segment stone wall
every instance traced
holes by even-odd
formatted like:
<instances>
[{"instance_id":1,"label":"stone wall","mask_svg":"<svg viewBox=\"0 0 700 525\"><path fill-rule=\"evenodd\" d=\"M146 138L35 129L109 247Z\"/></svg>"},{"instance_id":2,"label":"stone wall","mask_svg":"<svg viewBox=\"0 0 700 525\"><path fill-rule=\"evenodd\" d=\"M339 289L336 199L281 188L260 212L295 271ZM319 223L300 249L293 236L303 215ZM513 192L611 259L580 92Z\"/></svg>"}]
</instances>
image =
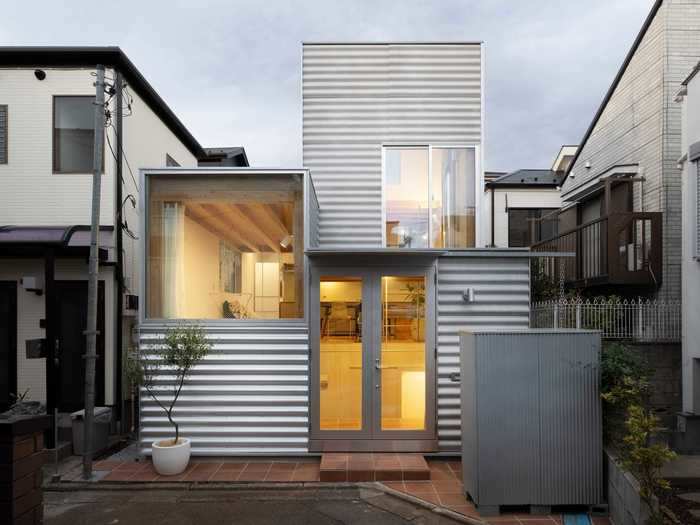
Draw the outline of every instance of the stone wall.
<instances>
[{"instance_id":1,"label":"stone wall","mask_svg":"<svg viewBox=\"0 0 700 525\"><path fill-rule=\"evenodd\" d=\"M643 503L639 495L639 486L637 480L629 473L623 470L616 462L615 456L607 450L605 456L607 480L607 499L611 521L616 525L641 525L645 524L649 516L648 508Z\"/></svg>"},{"instance_id":2,"label":"stone wall","mask_svg":"<svg viewBox=\"0 0 700 525\"><path fill-rule=\"evenodd\" d=\"M626 346L644 358L652 370L651 384L652 390L650 404L662 421L663 425L671 429L676 427L676 414L682 410L682 366L681 347L680 343L663 344L659 343L646 344L636 343L628 343Z\"/></svg>"}]
</instances>

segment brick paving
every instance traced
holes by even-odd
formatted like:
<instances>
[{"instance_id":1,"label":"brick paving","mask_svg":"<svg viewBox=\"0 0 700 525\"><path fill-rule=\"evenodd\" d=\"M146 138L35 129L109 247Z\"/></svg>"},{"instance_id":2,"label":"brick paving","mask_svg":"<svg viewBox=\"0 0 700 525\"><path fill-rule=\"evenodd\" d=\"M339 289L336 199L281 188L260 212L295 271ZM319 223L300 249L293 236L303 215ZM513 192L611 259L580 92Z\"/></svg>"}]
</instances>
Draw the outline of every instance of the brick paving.
<instances>
[{"instance_id":1,"label":"brick paving","mask_svg":"<svg viewBox=\"0 0 700 525\"><path fill-rule=\"evenodd\" d=\"M422 455L418 454L384 453L324 453L321 460L320 469L320 480L324 482L346 482L381 481L426 480L430 480L430 471L427 463Z\"/></svg>"}]
</instances>

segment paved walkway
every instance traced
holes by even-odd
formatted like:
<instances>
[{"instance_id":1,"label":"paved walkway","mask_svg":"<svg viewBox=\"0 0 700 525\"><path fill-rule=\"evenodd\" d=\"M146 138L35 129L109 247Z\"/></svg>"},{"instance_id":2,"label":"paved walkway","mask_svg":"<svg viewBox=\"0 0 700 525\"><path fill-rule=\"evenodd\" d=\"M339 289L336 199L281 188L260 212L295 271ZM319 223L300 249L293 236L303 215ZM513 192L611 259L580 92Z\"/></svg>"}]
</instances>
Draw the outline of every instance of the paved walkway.
<instances>
[{"instance_id":1,"label":"paved walkway","mask_svg":"<svg viewBox=\"0 0 700 525\"><path fill-rule=\"evenodd\" d=\"M93 490L62 492L49 491L45 495L45 525L114 525L118 524L141 525L257 525L278 524L293 525L310 524L383 525L420 524L451 525L459 522L430 510L393 497L377 490L349 486L345 488L325 489L232 491L216 490L116 490L107 491Z\"/></svg>"},{"instance_id":2,"label":"paved walkway","mask_svg":"<svg viewBox=\"0 0 700 525\"><path fill-rule=\"evenodd\" d=\"M289 493L289 489L297 490L305 484L311 484L306 490L323 490L324 483L320 483L319 459L307 458L295 460L285 459L244 459L220 461L208 458L194 458L184 473L177 476L161 476L156 473L150 461L135 461L126 457L96 462L94 466L96 486L112 482L116 486L126 489L137 484L147 487L151 484L176 484L171 486L195 484L201 489L216 483L232 484L261 483L279 483L279 492ZM410 478L398 481L383 481L382 485L401 498L415 501L436 508L437 512L446 511L457 513L474 522L492 525L554 525L563 523L562 514L536 515L521 513L506 513L494 518L482 518L472 503L465 497L462 481L461 461L429 460L430 479L426 481L415 481ZM82 482L80 466L76 466L63 473L62 480L67 489L71 482ZM592 525L610 525L608 518L593 517ZM347 483L348 490L355 487ZM245 489L238 488L232 493Z\"/></svg>"}]
</instances>

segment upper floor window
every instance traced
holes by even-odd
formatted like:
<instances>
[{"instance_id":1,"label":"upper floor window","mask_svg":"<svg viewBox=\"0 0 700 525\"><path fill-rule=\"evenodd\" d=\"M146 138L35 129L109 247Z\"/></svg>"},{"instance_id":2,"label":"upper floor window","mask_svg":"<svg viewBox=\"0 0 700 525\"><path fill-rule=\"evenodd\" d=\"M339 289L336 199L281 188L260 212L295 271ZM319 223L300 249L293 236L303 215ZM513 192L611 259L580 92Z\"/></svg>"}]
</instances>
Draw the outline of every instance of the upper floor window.
<instances>
[{"instance_id":1,"label":"upper floor window","mask_svg":"<svg viewBox=\"0 0 700 525\"><path fill-rule=\"evenodd\" d=\"M552 238L557 235L558 225L558 216L554 213L557 209L549 208L512 208L508 210L508 247L528 247L537 242Z\"/></svg>"},{"instance_id":2,"label":"upper floor window","mask_svg":"<svg viewBox=\"0 0 700 525\"><path fill-rule=\"evenodd\" d=\"M53 173L91 173L93 169L95 98L90 96L55 96L53 111Z\"/></svg>"},{"instance_id":3,"label":"upper floor window","mask_svg":"<svg viewBox=\"0 0 700 525\"><path fill-rule=\"evenodd\" d=\"M384 226L385 246L391 248L467 248L475 246L476 227L475 223L477 186L476 148L472 147L414 146L393 146L384 148Z\"/></svg>"},{"instance_id":4,"label":"upper floor window","mask_svg":"<svg viewBox=\"0 0 700 525\"><path fill-rule=\"evenodd\" d=\"M0 164L7 164L8 160L8 109L7 105L0 105Z\"/></svg>"}]
</instances>

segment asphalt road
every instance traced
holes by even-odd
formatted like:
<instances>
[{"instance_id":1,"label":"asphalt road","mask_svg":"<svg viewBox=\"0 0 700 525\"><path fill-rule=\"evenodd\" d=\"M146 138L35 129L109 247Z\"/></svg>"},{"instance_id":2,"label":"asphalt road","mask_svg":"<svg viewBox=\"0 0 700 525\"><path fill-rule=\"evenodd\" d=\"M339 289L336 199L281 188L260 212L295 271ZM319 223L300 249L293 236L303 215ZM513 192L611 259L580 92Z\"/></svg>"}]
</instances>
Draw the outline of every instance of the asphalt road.
<instances>
[{"instance_id":1,"label":"asphalt road","mask_svg":"<svg viewBox=\"0 0 700 525\"><path fill-rule=\"evenodd\" d=\"M130 487L124 489L110 490L46 491L44 497L45 525L207 525L328 524L367 525L430 524L445 525L458 523L450 518L371 488L348 487L331 489L319 488L255 490L237 489L201 490L177 489L154 490L147 487Z\"/></svg>"}]
</instances>

